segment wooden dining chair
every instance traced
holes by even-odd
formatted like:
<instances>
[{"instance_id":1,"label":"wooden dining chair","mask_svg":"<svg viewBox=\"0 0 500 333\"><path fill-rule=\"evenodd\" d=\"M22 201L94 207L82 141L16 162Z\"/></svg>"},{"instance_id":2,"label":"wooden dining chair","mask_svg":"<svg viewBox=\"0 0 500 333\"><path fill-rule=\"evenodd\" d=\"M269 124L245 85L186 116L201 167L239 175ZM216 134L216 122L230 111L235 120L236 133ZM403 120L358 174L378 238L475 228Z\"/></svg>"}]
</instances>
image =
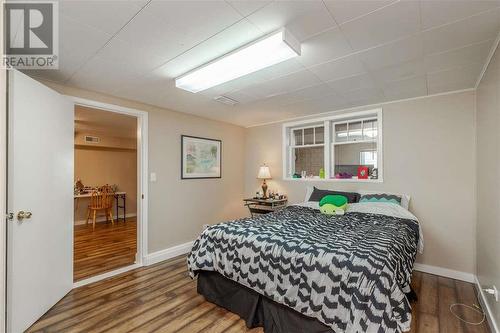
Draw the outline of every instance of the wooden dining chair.
<instances>
[{"instance_id":1,"label":"wooden dining chair","mask_svg":"<svg viewBox=\"0 0 500 333\"><path fill-rule=\"evenodd\" d=\"M89 219L92 217L93 226L93 230L95 230L96 217L98 212L103 212L106 217L106 221L112 220L111 221L114 226L114 221L112 213L113 202L114 198L114 192L110 186L106 185L93 191L91 195L90 202L88 208L87 220L86 223L88 224Z\"/></svg>"}]
</instances>

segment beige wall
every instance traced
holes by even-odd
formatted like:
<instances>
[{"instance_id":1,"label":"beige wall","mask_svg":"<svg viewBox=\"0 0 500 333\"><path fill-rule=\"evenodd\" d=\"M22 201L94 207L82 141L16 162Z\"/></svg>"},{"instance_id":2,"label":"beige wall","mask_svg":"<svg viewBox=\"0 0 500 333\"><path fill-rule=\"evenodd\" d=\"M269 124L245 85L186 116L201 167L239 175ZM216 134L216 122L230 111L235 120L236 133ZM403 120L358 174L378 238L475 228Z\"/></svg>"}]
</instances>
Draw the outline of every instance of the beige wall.
<instances>
[{"instance_id":1,"label":"beige wall","mask_svg":"<svg viewBox=\"0 0 500 333\"><path fill-rule=\"evenodd\" d=\"M493 284L500 290L500 50L498 47L478 87L476 99L477 153L477 270L477 276L480 283L484 288L490 288ZM492 307L496 322L500 325L500 303L496 302L491 296L487 296L488 303Z\"/></svg>"},{"instance_id":2,"label":"beige wall","mask_svg":"<svg viewBox=\"0 0 500 333\"><path fill-rule=\"evenodd\" d=\"M194 240L201 232L203 224L210 224L243 216L246 212L242 204L244 185L242 173L244 169L244 128L238 126L159 108L152 106L79 89L67 87L44 81L43 83L64 94L147 111L149 115L149 171L157 173L157 182L149 183L149 214L148 247L150 253ZM182 134L221 139L223 156L222 169L222 179L180 180L180 172L181 144L179 139Z\"/></svg>"},{"instance_id":3,"label":"beige wall","mask_svg":"<svg viewBox=\"0 0 500 333\"><path fill-rule=\"evenodd\" d=\"M81 179L85 186L98 186L106 184L114 185L118 185L118 191L122 191L126 192L126 214L136 214L137 210L137 152L134 150L104 150L84 147L86 148L75 148L75 152L74 156L75 160L75 180ZM79 199L79 206L75 213L75 222L86 220L88 199Z\"/></svg>"},{"instance_id":4,"label":"beige wall","mask_svg":"<svg viewBox=\"0 0 500 333\"><path fill-rule=\"evenodd\" d=\"M260 183L256 178L259 164L266 162L270 167L274 179L268 182L269 188L288 193L291 202L303 201L306 184L313 184L319 187L346 190L367 189L411 194L412 198L410 210L420 219L425 237L425 252L417 258L417 262L470 273L474 273L475 229L474 179L474 92L463 92L446 95L399 102L383 105L383 119L384 183L360 184L356 183L286 181L281 180L282 168L281 151L282 125L278 124L247 128L246 145L245 191L248 196L258 190Z\"/></svg>"}]
</instances>

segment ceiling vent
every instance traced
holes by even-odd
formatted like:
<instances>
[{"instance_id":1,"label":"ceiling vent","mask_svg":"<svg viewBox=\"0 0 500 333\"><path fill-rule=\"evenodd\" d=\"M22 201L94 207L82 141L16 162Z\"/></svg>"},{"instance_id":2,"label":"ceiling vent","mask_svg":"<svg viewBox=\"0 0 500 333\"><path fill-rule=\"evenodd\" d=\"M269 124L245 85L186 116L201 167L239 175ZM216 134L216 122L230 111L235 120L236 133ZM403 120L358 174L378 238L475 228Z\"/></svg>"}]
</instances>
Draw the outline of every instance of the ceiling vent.
<instances>
[{"instance_id":1,"label":"ceiling vent","mask_svg":"<svg viewBox=\"0 0 500 333\"><path fill-rule=\"evenodd\" d=\"M91 136L84 136L84 139L85 143L89 143L94 144L99 143L100 140L99 137Z\"/></svg>"},{"instance_id":2,"label":"ceiling vent","mask_svg":"<svg viewBox=\"0 0 500 333\"><path fill-rule=\"evenodd\" d=\"M239 102L235 100L228 97L224 96L221 95L214 98L214 100L223 104L234 106L234 105L239 104Z\"/></svg>"}]
</instances>

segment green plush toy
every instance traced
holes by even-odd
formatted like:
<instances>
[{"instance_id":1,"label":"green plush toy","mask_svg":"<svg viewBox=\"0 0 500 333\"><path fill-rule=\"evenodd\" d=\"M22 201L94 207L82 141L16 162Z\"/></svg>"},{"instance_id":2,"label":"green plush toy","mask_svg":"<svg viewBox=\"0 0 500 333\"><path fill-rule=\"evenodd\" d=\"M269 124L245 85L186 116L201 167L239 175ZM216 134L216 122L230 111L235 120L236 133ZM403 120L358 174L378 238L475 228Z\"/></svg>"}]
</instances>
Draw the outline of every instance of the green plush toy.
<instances>
[{"instance_id":1,"label":"green plush toy","mask_svg":"<svg viewBox=\"0 0 500 333\"><path fill-rule=\"evenodd\" d=\"M348 200L345 196L339 195L327 195L322 198L319 204L320 210L323 214L331 215L338 214L343 214L347 207Z\"/></svg>"}]
</instances>

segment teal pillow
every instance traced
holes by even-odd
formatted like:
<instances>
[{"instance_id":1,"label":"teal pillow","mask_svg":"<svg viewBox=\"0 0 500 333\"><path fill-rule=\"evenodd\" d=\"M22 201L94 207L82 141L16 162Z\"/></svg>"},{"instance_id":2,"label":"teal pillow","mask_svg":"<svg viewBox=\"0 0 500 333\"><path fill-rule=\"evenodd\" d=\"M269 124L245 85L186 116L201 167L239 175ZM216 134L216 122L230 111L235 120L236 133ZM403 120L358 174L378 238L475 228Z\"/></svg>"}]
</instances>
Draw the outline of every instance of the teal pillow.
<instances>
[{"instance_id":1,"label":"teal pillow","mask_svg":"<svg viewBox=\"0 0 500 333\"><path fill-rule=\"evenodd\" d=\"M366 202L374 202L393 203L399 205L401 205L401 200L402 198L400 196L381 193L382 194L371 194L363 195L360 200L359 202L361 203Z\"/></svg>"}]
</instances>

